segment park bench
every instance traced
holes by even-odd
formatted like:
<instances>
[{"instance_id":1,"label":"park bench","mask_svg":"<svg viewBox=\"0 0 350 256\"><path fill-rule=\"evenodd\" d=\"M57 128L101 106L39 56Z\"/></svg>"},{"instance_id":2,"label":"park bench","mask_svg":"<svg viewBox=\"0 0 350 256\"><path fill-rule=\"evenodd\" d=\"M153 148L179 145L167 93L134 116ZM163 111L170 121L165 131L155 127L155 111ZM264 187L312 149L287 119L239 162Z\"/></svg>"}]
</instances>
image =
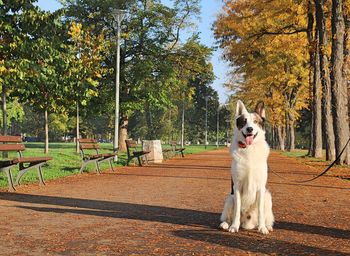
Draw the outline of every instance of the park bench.
<instances>
[{"instance_id":1,"label":"park bench","mask_svg":"<svg viewBox=\"0 0 350 256\"><path fill-rule=\"evenodd\" d=\"M184 157L184 153L183 153L186 148L180 147L179 148L176 141L171 141L170 144L172 146L174 154L176 155L177 154L181 154L182 157Z\"/></svg>"},{"instance_id":2,"label":"park bench","mask_svg":"<svg viewBox=\"0 0 350 256\"><path fill-rule=\"evenodd\" d=\"M133 158L137 158L139 166L142 166L142 162L141 157L144 158L146 163L148 164L147 155L147 154L151 152L152 151L146 151L138 149L138 145L136 141L134 140L125 140L127 148L127 157L128 155L127 164L128 166L130 162Z\"/></svg>"},{"instance_id":3,"label":"park bench","mask_svg":"<svg viewBox=\"0 0 350 256\"><path fill-rule=\"evenodd\" d=\"M162 146L162 151L164 159L166 159L170 158L173 153L174 152L172 147L167 147L163 148Z\"/></svg>"},{"instance_id":4,"label":"park bench","mask_svg":"<svg viewBox=\"0 0 350 256\"><path fill-rule=\"evenodd\" d=\"M37 168L38 176L40 185L45 185L42 172L42 166L48 162L46 161L52 160L52 157L23 157L22 153L25 149L25 145L22 142L21 136L0 136L0 151L5 152L3 151L10 152L17 152L18 157L13 159L4 159L0 161L0 171L4 171L7 174L9 190L11 191L15 191L14 185L19 185L20 181L24 174L30 170L30 169ZM17 165L19 166L19 172L16 179L15 183L13 183L13 179L11 169Z\"/></svg>"},{"instance_id":5,"label":"park bench","mask_svg":"<svg viewBox=\"0 0 350 256\"><path fill-rule=\"evenodd\" d=\"M99 175L101 173L99 163L103 162L104 161L108 161L110 166L111 170L114 171L113 167L112 162L114 158L117 154L117 152L109 153L101 153L99 152L100 146L95 139L90 139L84 138L86 139L79 139L78 141L79 143L80 153L82 160L82 164L80 169L80 173L82 173L86 166L90 163L95 163L96 167L96 171Z\"/></svg>"}]
</instances>

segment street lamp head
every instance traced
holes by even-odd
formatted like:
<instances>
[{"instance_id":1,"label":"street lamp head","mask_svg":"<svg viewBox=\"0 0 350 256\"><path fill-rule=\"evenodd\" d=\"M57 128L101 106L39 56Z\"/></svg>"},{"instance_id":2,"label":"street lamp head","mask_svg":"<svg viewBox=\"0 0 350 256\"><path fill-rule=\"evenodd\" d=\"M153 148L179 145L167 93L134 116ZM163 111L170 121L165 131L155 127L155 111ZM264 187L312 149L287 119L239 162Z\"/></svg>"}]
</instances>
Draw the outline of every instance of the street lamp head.
<instances>
[{"instance_id":1,"label":"street lamp head","mask_svg":"<svg viewBox=\"0 0 350 256\"><path fill-rule=\"evenodd\" d=\"M114 21L118 24L116 25L120 26L120 24L124 18L126 14L126 11L125 10L117 9L113 9L112 11L112 15L114 19Z\"/></svg>"}]
</instances>

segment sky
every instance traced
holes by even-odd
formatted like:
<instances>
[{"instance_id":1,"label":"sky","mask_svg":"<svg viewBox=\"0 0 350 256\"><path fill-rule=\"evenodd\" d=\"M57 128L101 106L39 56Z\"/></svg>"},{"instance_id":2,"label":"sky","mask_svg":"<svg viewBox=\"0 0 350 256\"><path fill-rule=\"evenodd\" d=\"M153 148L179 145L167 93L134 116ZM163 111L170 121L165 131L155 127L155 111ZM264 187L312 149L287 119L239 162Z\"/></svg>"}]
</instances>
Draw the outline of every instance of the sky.
<instances>
[{"instance_id":1,"label":"sky","mask_svg":"<svg viewBox=\"0 0 350 256\"><path fill-rule=\"evenodd\" d=\"M207 46L211 47L215 46L215 40L211 29L212 25L215 20L217 15L221 9L223 2L222 0L201 0L201 17L199 21L197 21L198 26L198 30L200 33L200 39L201 43ZM227 74L229 69L227 63L224 62L221 57L221 50L217 48L214 52L211 60L216 78L212 85L213 88L218 92L219 96L219 100L221 104L225 104L228 98L229 93L224 87L224 83L227 82ZM43 10L52 11L56 10L62 6L55 0L38 0L37 5L41 7ZM162 0L163 3L168 5L172 0Z\"/></svg>"}]
</instances>

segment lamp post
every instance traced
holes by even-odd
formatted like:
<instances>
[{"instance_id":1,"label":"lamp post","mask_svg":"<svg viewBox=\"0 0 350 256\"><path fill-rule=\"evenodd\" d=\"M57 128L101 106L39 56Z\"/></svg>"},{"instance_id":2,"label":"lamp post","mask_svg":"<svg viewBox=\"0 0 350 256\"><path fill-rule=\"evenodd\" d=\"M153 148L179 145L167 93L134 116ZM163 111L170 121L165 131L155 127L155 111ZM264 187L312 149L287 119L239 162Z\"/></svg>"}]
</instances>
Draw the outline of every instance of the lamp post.
<instances>
[{"instance_id":1,"label":"lamp post","mask_svg":"<svg viewBox=\"0 0 350 256\"><path fill-rule=\"evenodd\" d=\"M205 149L207 149L208 139L208 102L209 96L205 96Z\"/></svg>"},{"instance_id":2,"label":"lamp post","mask_svg":"<svg viewBox=\"0 0 350 256\"><path fill-rule=\"evenodd\" d=\"M220 108L220 104L218 105L217 114L217 124L216 139L216 146L218 149L219 145L219 118Z\"/></svg>"},{"instance_id":3,"label":"lamp post","mask_svg":"<svg viewBox=\"0 0 350 256\"><path fill-rule=\"evenodd\" d=\"M181 146L183 149L184 145L184 130L185 114L185 98L183 98L182 103L182 116L181 131Z\"/></svg>"},{"instance_id":4,"label":"lamp post","mask_svg":"<svg viewBox=\"0 0 350 256\"><path fill-rule=\"evenodd\" d=\"M120 74L119 76L120 70L120 37L121 23L126 13L124 10L116 9L112 10L112 15L114 19L114 26L116 27L117 35L117 41L116 45L117 49L116 56L116 76L115 80L116 82L115 87L116 85L115 96L115 117L114 132L114 136L113 147L114 151L117 151L119 147L118 141L119 139L119 80ZM114 160L117 161L117 155Z\"/></svg>"}]
</instances>

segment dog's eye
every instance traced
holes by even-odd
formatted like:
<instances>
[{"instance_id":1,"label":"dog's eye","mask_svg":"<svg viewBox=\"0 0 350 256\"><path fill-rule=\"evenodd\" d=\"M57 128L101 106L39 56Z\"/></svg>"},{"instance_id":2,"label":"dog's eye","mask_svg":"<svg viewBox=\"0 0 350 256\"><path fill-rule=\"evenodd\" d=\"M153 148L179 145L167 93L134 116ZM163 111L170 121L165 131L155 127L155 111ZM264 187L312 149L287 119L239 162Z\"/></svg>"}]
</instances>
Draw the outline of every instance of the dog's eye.
<instances>
[{"instance_id":1,"label":"dog's eye","mask_svg":"<svg viewBox=\"0 0 350 256\"><path fill-rule=\"evenodd\" d=\"M254 124L257 124L259 122L256 120L254 120Z\"/></svg>"}]
</instances>

